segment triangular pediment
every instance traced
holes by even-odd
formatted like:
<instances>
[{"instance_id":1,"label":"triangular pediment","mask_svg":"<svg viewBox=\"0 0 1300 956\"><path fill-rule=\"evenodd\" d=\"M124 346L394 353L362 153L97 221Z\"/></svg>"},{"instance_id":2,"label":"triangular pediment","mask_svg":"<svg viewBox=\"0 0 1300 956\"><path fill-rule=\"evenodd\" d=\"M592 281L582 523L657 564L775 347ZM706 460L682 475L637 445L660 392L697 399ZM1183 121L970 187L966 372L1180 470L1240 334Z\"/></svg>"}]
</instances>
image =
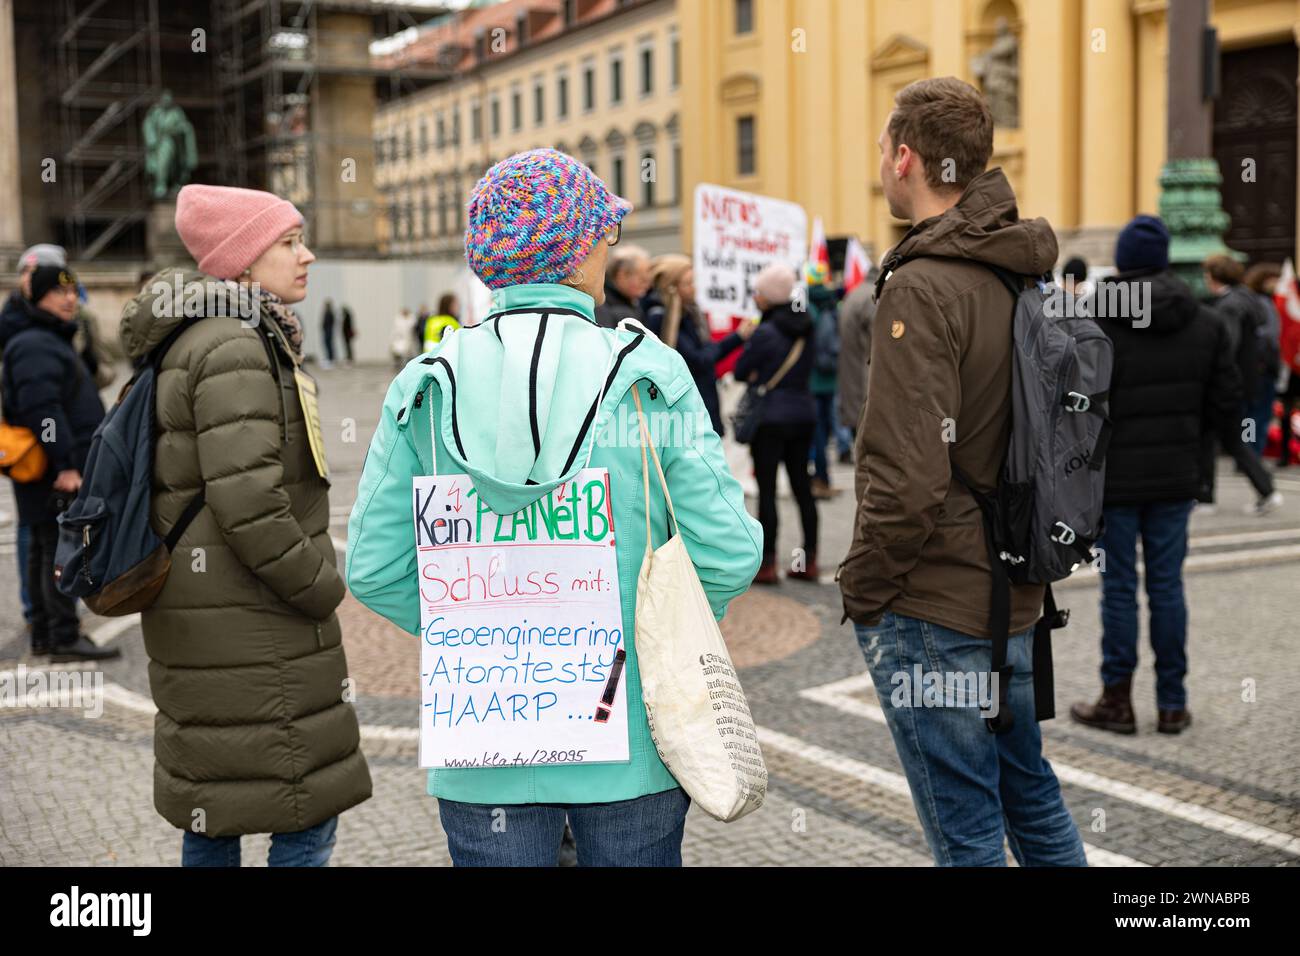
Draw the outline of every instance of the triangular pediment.
<instances>
[{"instance_id":1,"label":"triangular pediment","mask_svg":"<svg viewBox=\"0 0 1300 956\"><path fill-rule=\"evenodd\" d=\"M872 70L878 71L926 63L929 58L929 48L925 43L907 35L895 34L882 45L871 55L870 62Z\"/></svg>"}]
</instances>

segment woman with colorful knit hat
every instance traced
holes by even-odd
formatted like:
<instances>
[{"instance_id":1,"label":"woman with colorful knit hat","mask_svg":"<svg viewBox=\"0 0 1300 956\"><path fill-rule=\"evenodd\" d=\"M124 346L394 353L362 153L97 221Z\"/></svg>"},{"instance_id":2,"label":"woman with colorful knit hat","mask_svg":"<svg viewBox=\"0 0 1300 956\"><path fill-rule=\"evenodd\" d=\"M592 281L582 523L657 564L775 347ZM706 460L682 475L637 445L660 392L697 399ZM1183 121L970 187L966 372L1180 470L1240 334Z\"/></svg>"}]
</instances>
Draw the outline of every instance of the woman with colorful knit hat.
<instances>
[{"instance_id":1,"label":"woman with colorful knit hat","mask_svg":"<svg viewBox=\"0 0 1300 956\"><path fill-rule=\"evenodd\" d=\"M152 692L158 711L155 726L155 806L168 821L183 830L182 865L239 866L241 834L271 833L269 865L318 866L328 862L340 813L370 797L371 783L353 705L343 698L348 672L336 610L345 592L329 530L328 482L312 381L302 370L302 327L290 305L305 298L312 255L305 242L303 217L292 204L264 191L187 184L177 196L176 230L199 267L165 269L125 308L120 334L130 356L138 362L163 347L157 386L152 525L162 535L188 519L173 553L169 575L156 603L141 614Z\"/></svg>"},{"instance_id":2,"label":"woman with colorful knit hat","mask_svg":"<svg viewBox=\"0 0 1300 956\"><path fill-rule=\"evenodd\" d=\"M595 308L603 299L605 261L631 205L612 194L587 167L552 149L514 154L491 168L474 189L467 209L466 260L491 291L491 309L481 325L448 333L432 352L411 362L388 390L349 524L348 584L355 597L428 645L456 643L452 629L469 621L466 610L443 611L447 598L434 596L438 575L473 558L446 559L448 570L417 564L417 551L460 523L432 516L417 536L412 505L415 477L466 475L481 527L515 528L501 533L515 542L542 532L535 515L556 515L552 501L579 508L579 485L608 503L596 526L609 529L617 573L596 588L621 597L591 654L591 667L575 667L556 679L582 691L582 710L542 723L543 710L495 709L467 719L465 698L476 694L472 683L451 688L441 664L482 660L465 651L447 651L420 682L440 694L433 710L421 709L422 735L450 748L485 726L493 736L489 751L464 762L429 758L428 792L436 798L454 864L555 866L566 819L576 840L578 865L680 865L684 820L690 802L658 755L645 717L634 635L638 574L647 546L660 547L671 534L666 500L654 472L649 478L649 539L637 412L678 427L655 441L680 534L717 618L748 585L760 560L762 537L727 466L703 402L680 355L637 327L602 329L595 322ZM458 647L491 645L519 621L507 600L477 614L482 627L461 630ZM541 640L524 644L530 630L515 627L514 666L563 658L553 646L570 628L536 628ZM491 561L508 568L511 555L471 548L443 553L484 555L464 577L469 594L493 594ZM554 602L589 634L588 620L603 604L565 583ZM626 757L586 762L583 740L598 739L594 746L618 748ZM576 476L589 468L609 471L604 487ZM552 742L545 749L518 745L540 731Z\"/></svg>"}]
</instances>

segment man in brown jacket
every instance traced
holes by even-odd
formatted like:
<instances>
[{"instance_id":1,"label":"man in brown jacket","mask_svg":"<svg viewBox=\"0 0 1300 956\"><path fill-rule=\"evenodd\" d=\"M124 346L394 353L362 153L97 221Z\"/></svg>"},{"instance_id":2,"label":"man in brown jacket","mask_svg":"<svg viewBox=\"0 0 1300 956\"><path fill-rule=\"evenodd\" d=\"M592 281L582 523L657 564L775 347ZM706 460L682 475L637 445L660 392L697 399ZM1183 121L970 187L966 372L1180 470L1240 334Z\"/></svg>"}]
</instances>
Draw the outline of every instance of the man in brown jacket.
<instances>
[{"instance_id":1,"label":"man in brown jacket","mask_svg":"<svg viewBox=\"0 0 1300 956\"><path fill-rule=\"evenodd\" d=\"M985 170L992 151L992 117L977 90L953 77L920 81L901 90L880 139L882 188L893 215L914 224L884 261L877 296L866 407L856 439L858 511L853 544L839 574L846 617L852 618L933 855L939 865L1005 865L1004 837L1021 865L1086 865L1082 845L1050 765L1043 759L1033 703L1030 636L1043 606L1041 586L1013 587L1007 663L1015 669L1007 700L1015 721L1010 732L996 735L987 730L978 708L994 703L989 632L991 577L979 508L953 476L954 464L982 490L991 490L998 481L1010 434L1013 297L986 263L1023 276L1047 273L1057 258L1057 241L1045 219L1020 220L1014 194L1001 169Z\"/></svg>"}]
</instances>

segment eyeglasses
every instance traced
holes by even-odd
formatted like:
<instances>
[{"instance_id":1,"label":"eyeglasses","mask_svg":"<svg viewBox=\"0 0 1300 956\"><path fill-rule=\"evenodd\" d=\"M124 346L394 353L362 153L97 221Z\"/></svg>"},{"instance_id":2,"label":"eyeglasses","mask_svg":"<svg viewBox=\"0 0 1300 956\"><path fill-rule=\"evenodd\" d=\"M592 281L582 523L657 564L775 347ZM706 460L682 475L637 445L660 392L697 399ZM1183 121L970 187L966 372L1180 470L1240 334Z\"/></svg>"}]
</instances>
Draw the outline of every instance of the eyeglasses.
<instances>
[{"instance_id":1,"label":"eyeglasses","mask_svg":"<svg viewBox=\"0 0 1300 956\"><path fill-rule=\"evenodd\" d=\"M606 234L606 239L609 245L613 246L617 245L621 238L621 222L615 224Z\"/></svg>"}]
</instances>

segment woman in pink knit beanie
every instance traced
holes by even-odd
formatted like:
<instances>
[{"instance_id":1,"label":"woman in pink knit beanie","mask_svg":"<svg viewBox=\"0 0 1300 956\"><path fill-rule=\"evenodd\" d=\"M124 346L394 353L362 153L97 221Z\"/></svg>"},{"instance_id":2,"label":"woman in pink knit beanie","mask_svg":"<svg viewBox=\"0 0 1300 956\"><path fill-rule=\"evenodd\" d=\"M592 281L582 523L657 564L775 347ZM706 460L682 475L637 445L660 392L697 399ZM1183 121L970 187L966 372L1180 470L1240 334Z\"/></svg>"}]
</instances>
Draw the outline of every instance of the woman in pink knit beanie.
<instances>
[{"instance_id":1,"label":"woman in pink knit beanie","mask_svg":"<svg viewBox=\"0 0 1300 956\"><path fill-rule=\"evenodd\" d=\"M236 281L258 291L265 311L278 322L300 358L302 350L302 332L300 319L285 306L302 301L307 292L307 267L316 259L305 244L302 215L293 204L268 192L241 188L193 184L184 187L178 192L175 223L179 236L203 273L219 279Z\"/></svg>"},{"instance_id":2,"label":"woman in pink knit beanie","mask_svg":"<svg viewBox=\"0 0 1300 956\"><path fill-rule=\"evenodd\" d=\"M301 367L301 331L288 303L302 301L312 256L303 239L303 218L292 204L266 192L190 184L178 194L176 228L200 268L174 268L157 274L123 312L122 340L133 360L157 362L151 525L158 533L178 535L162 591L141 616L152 697L156 705L154 805L181 834L181 863L187 866L239 865L242 834L270 833L269 866L320 866L332 855L340 814L370 797L372 787L352 703L340 691L349 677L337 610L345 591L330 533L329 480L314 384Z\"/></svg>"}]
</instances>

